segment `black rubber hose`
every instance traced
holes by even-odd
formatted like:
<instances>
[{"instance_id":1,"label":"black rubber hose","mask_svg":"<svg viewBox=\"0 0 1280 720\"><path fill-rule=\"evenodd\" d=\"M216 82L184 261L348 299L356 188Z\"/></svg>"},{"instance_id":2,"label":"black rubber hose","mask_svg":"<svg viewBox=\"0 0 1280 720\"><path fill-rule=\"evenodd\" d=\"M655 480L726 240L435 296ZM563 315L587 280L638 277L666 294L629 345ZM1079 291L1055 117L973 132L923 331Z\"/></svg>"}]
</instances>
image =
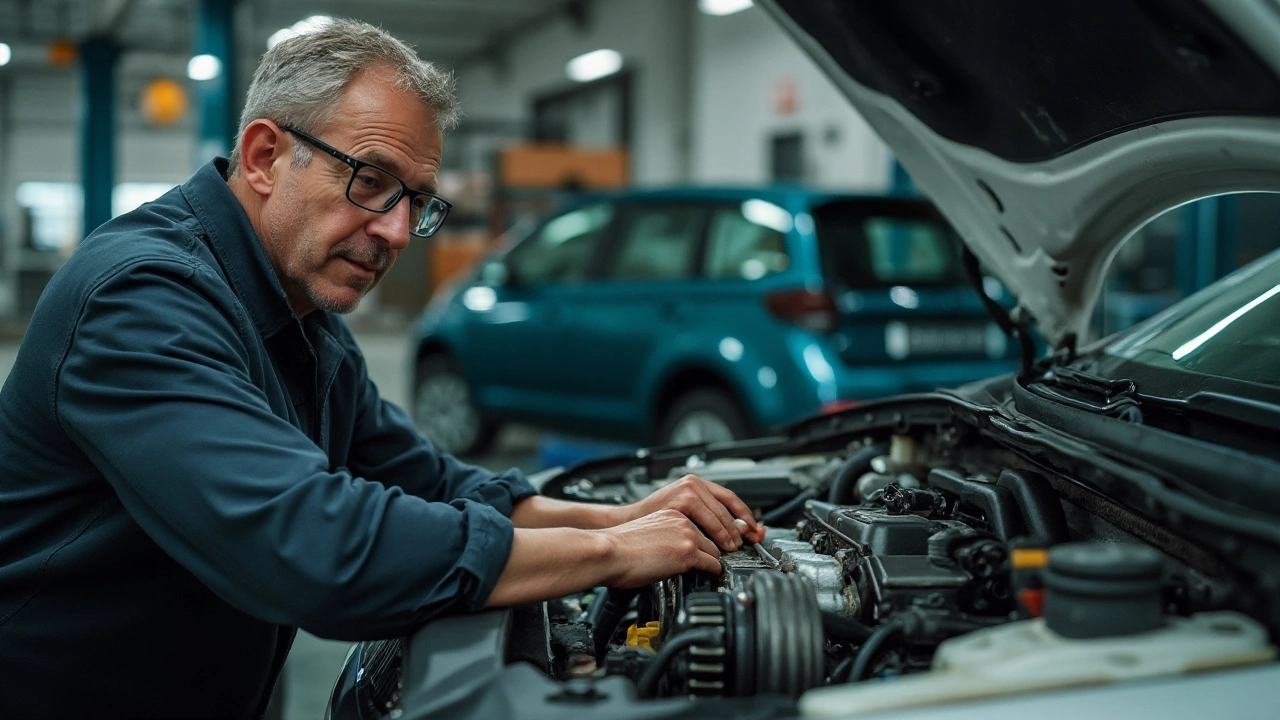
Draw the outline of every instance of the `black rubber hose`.
<instances>
[{"instance_id":1,"label":"black rubber hose","mask_svg":"<svg viewBox=\"0 0 1280 720\"><path fill-rule=\"evenodd\" d=\"M638 695L642 698L653 697L657 689L657 684L673 658L679 653L697 644L719 645L723 643L723 628L709 628L705 629L689 631L678 634L666 641L642 674L638 682Z\"/></svg>"},{"instance_id":2,"label":"black rubber hose","mask_svg":"<svg viewBox=\"0 0 1280 720\"><path fill-rule=\"evenodd\" d=\"M759 522L767 527L777 523L804 506L805 502L816 497L822 492L818 489L810 487L783 504L764 514Z\"/></svg>"},{"instance_id":3,"label":"black rubber hose","mask_svg":"<svg viewBox=\"0 0 1280 720\"><path fill-rule=\"evenodd\" d=\"M1062 505L1048 480L1041 475L1028 471L1005 469L998 478L997 485L1009 489L1013 494L1021 511L1025 530L1036 539L1050 545L1070 541L1070 532Z\"/></svg>"},{"instance_id":4,"label":"black rubber hose","mask_svg":"<svg viewBox=\"0 0 1280 720\"><path fill-rule=\"evenodd\" d=\"M855 619L827 611L822 611L822 624L825 634L831 638L860 644L868 640L873 633L872 628Z\"/></svg>"},{"instance_id":5,"label":"black rubber hose","mask_svg":"<svg viewBox=\"0 0 1280 720\"><path fill-rule=\"evenodd\" d=\"M887 454L890 446L885 442L864 447L850 455L841 466L828 492L827 501L834 504L847 504L853 500L853 491L859 478L871 470L871 463L874 458Z\"/></svg>"},{"instance_id":6,"label":"black rubber hose","mask_svg":"<svg viewBox=\"0 0 1280 720\"><path fill-rule=\"evenodd\" d=\"M877 628L870 637L859 649L849 673L848 682L855 682L865 679L875 659L889 642L902 638L902 626L896 623L887 623Z\"/></svg>"},{"instance_id":7,"label":"black rubber hose","mask_svg":"<svg viewBox=\"0 0 1280 720\"><path fill-rule=\"evenodd\" d=\"M837 685L846 682L850 670L856 658L856 655L850 655L838 663L832 671L829 680L829 685Z\"/></svg>"},{"instance_id":8,"label":"black rubber hose","mask_svg":"<svg viewBox=\"0 0 1280 720\"><path fill-rule=\"evenodd\" d=\"M613 637L640 589L616 589L602 588L597 591L597 597L588 610L588 621L592 629L595 657L599 660L603 658Z\"/></svg>"}]
</instances>

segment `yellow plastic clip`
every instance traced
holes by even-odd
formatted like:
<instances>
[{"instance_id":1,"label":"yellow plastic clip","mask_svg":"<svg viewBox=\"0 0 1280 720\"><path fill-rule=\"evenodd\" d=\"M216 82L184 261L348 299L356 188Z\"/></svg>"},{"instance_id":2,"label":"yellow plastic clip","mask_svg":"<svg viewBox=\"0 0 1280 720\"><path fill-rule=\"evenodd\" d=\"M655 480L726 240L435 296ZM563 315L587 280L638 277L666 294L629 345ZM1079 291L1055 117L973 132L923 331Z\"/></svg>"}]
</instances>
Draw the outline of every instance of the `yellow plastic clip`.
<instances>
[{"instance_id":1,"label":"yellow plastic clip","mask_svg":"<svg viewBox=\"0 0 1280 720\"><path fill-rule=\"evenodd\" d=\"M650 621L642 628L634 624L629 627L627 631L627 646L633 648L637 647L652 651L655 649L651 646L651 641L659 636L661 632L661 623L657 621Z\"/></svg>"}]
</instances>

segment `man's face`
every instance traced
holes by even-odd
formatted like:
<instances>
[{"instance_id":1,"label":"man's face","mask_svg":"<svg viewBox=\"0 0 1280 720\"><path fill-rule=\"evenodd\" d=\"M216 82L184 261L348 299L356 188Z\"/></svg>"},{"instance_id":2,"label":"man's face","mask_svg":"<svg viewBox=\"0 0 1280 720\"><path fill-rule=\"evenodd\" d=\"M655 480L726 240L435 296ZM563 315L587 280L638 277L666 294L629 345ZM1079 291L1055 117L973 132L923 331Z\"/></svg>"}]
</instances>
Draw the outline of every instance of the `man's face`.
<instances>
[{"instance_id":1,"label":"man's face","mask_svg":"<svg viewBox=\"0 0 1280 720\"><path fill-rule=\"evenodd\" d=\"M323 152L314 150L306 168L292 168L290 153L275 161L280 165L280 181L264 207L264 247L297 316L317 309L340 313L352 312L362 297L380 281L410 240L408 199L403 198L387 213L375 213L348 202L346 193L351 167ZM413 189L431 191L435 186L442 150L442 139L432 111L411 93L394 90L387 75L374 70L357 75L339 99L332 121L310 134L351 156L389 171ZM288 136L293 143L305 142L294 135Z\"/></svg>"}]
</instances>

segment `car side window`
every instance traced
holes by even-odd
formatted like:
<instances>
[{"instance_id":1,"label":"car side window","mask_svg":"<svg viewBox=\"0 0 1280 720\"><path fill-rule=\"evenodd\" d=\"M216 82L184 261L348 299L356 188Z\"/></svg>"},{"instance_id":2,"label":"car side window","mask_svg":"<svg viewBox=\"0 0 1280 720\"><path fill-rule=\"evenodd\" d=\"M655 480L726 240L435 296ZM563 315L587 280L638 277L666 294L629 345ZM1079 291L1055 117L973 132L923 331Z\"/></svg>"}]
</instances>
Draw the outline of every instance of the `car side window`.
<instances>
[{"instance_id":1,"label":"car side window","mask_svg":"<svg viewBox=\"0 0 1280 720\"><path fill-rule=\"evenodd\" d=\"M692 274L704 218L704 210L700 206L689 204L656 204L632 206L626 214L621 227L619 244L608 272L610 278L618 280L674 280L688 277Z\"/></svg>"},{"instance_id":2,"label":"car side window","mask_svg":"<svg viewBox=\"0 0 1280 720\"><path fill-rule=\"evenodd\" d=\"M713 279L736 278L755 280L770 274L785 271L790 265L790 258L787 252L785 234L777 228L778 222L773 222L774 227L762 223L763 218L749 219L741 206L725 206L714 210L709 228L705 267L706 276Z\"/></svg>"},{"instance_id":3,"label":"car side window","mask_svg":"<svg viewBox=\"0 0 1280 720\"><path fill-rule=\"evenodd\" d=\"M550 220L532 236L513 249L507 258L506 264L515 281L521 284L536 284L579 281L585 278L593 256L614 213L613 207L607 204L599 203L573 210Z\"/></svg>"}]
</instances>

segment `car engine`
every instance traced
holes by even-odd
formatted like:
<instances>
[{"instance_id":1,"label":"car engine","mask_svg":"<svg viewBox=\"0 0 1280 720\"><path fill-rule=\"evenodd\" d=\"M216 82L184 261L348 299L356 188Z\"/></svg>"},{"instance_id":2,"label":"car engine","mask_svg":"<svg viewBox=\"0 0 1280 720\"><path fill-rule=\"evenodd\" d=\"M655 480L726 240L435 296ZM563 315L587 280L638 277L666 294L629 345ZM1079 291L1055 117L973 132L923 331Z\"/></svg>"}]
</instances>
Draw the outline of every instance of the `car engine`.
<instances>
[{"instance_id":1,"label":"car engine","mask_svg":"<svg viewBox=\"0 0 1280 720\"><path fill-rule=\"evenodd\" d=\"M765 446L733 454L696 452L683 459L640 457L635 461L582 466L543 485L543 494L588 502L629 503L689 474L726 485L753 507L768 529L764 541L722 556L722 574L689 573L639 590L600 588L512 612L504 662L529 661L553 684L603 698L600 688L619 688L630 705L605 714L611 717L656 717L641 709L660 698L782 698L805 715L846 715L853 709L891 709L950 699L979 697L1263 662L1275 657L1256 599L1213 558L1181 543L1106 498L1073 490L1062 477L999 448L963 442L944 428L937 433L875 435L811 452L778 455ZM399 706L406 683L395 666L405 643L391 641L361 646L362 680L348 679L347 717L380 718ZM863 683L871 678L895 678L893 683ZM1179 552L1160 550L1161 539Z\"/></svg>"}]
</instances>

